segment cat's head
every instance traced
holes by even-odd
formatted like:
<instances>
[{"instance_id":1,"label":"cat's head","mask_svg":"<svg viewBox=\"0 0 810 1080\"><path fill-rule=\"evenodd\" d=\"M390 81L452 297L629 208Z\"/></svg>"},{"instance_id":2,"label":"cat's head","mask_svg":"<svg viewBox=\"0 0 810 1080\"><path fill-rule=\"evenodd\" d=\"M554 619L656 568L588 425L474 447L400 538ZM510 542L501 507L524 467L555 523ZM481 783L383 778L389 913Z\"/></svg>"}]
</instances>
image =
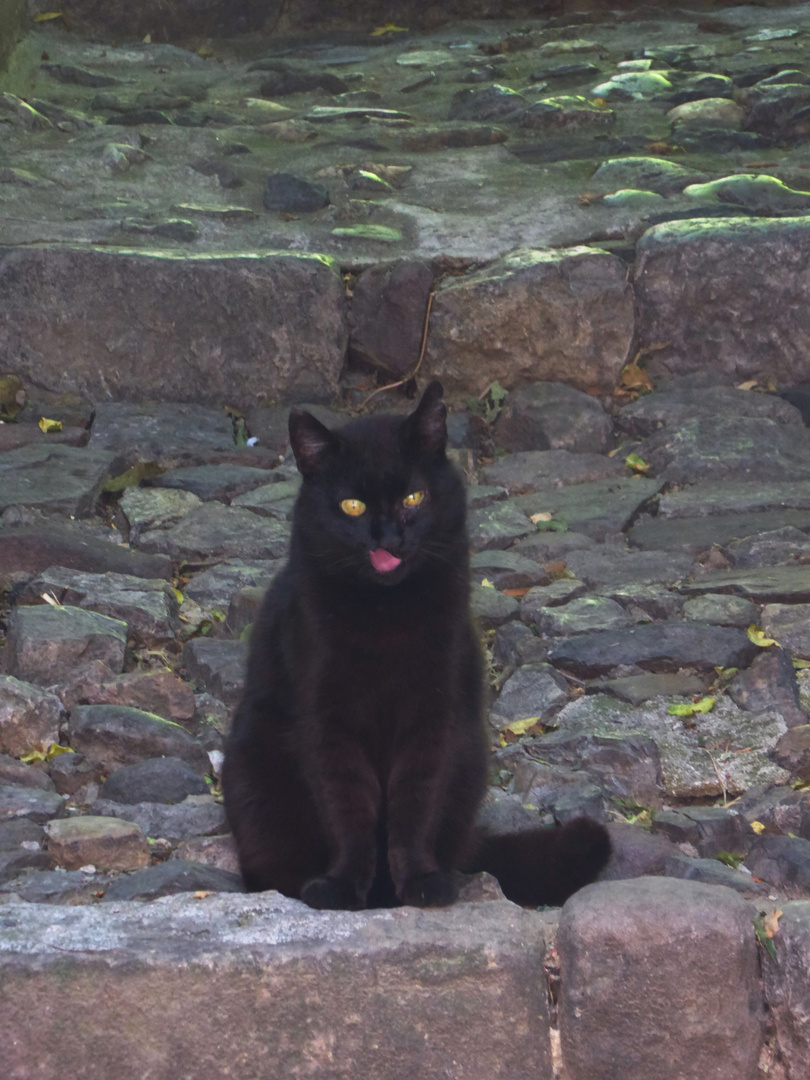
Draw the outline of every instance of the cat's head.
<instances>
[{"instance_id":1,"label":"cat's head","mask_svg":"<svg viewBox=\"0 0 810 1080\"><path fill-rule=\"evenodd\" d=\"M424 566L441 566L460 545L466 549L465 502L462 482L446 457L446 414L441 384L435 381L428 385L416 409L408 416L381 415L354 421L333 431L306 412L292 410L290 417L290 441L303 482L295 511L294 544L301 544L314 567L328 575L350 576L385 585L396 585Z\"/></svg>"}]
</instances>

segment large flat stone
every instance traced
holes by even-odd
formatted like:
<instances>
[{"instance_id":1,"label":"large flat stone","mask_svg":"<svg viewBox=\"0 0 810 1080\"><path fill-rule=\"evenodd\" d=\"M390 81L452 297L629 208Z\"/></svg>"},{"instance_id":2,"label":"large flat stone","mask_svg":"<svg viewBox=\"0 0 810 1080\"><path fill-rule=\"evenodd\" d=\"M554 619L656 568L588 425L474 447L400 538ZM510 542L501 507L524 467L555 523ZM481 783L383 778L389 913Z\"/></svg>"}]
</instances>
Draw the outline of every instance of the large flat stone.
<instances>
[{"instance_id":1,"label":"large flat stone","mask_svg":"<svg viewBox=\"0 0 810 1080\"><path fill-rule=\"evenodd\" d=\"M549 652L553 662L582 674L591 675L603 674L621 664L636 664L660 671L673 670L691 664L703 670L714 667L746 667L758 650L748 639L745 632L737 628L671 621L584 633L556 643Z\"/></svg>"},{"instance_id":2,"label":"large flat stone","mask_svg":"<svg viewBox=\"0 0 810 1080\"><path fill-rule=\"evenodd\" d=\"M770 759L787 729L782 715L774 709L755 714L743 711L727 698L719 697L713 709L687 721L668 712L668 703L659 699L636 707L603 694L593 694L570 701L556 716L557 731L541 738L534 744L537 757L545 759L547 741L552 750L557 740L586 735L599 739L641 736L655 743L660 761L660 783L664 797L689 800L729 794L738 795L758 784L783 784L789 782L791 774Z\"/></svg>"},{"instance_id":3,"label":"large flat stone","mask_svg":"<svg viewBox=\"0 0 810 1080\"><path fill-rule=\"evenodd\" d=\"M643 504L660 490L662 481L638 477L617 477L608 479L565 486L521 496L515 502L528 515L539 513L551 513L553 519L565 523L570 529L589 536L598 541L612 534L617 534L624 529Z\"/></svg>"},{"instance_id":4,"label":"large flat stone","mask_svg":"<svg viewBox=\"0 0 810 1080\"><path fill-rule=\"evenodd\" d=\"M805 565L786 566L770 566L745 569L711 571L699 577L692 578L679 584L681 591L691 594L712 593L733 593L760 603L810 603L810 575Z\"/></svg>"},{"instance_id":5,"label":"large flat stone","mask_svg":"<svg viewBox=\"0 0 810 1080\"><path fill-rule=\"evenodd\" d=\"M70 717L69 734L72 747L107 768L136 763L150 757L165 755L181 758L202 774L208 771L210 765L207 754L196 740L178 725L154 715L132 708L113 705L75 706Z\"/></svg>"},{"instance_id":6,"label":"large flat stone","mask_svg":"<svg viewBox=\"0 0 810 1080\"><path fill-rule=\"evenodd\" d=\"M130 575L110 573L92 574L61 567L51 567L28 586L19 599L19 603L40 603L41 594L50 594L62 604L100 613L127 623L127 633L138 646L151 646L163 644L173 640L178 626L177 616L178 606L172 589L167 581L159 579L145 579Z\"/></svg>"},{"instance_id":7,"label":"large flat stone","mask_svg":"<svg viewBox=\"0 0 810 1080\"><path fill-rule=\"evenodd\" d=\"M345 1074L391 1080L455 1074L473 1080L518 1080L551 1075L547 996L542 966L549 920L505 902L459 904L446 911L397 910L323 915L273 893L257 895L172 896L153 904L117 902L82 909L7 903L0 914L0 1036L8 1078L108 1080L111 1076L177 1080L178 1076L235 1076L247 1080L307 1074L324 1077Z\"/></svg>"},{"instance_id":8,"label":"large flat stone","mask_svg":"<svg viewBox=\"0 0 810 1080\"><path fill-rule=\"evenodd\" d=\"M145 578L170 578L172 571L171 559L165 555L152 555L131 550L125 546L86 535L66 522L48 521L40 525L0 527L0 587L5 588L20 581L24 581L51 566L57 565L95 573L108 571L129 574Z\"/></svg>"},{"instance_id":9,"label":"large flat stone","mask_svg":"<svg viewBox=\"0 0 810 1080\"><path fill-rule=\"evenodd\" d=\"M156 251L132 252L71 248L30 247L4 250L0 258L0 348L8 366L22 378L31 378L50 390L70 389L94 399L171 400L215 404L250 404L264 395L302 400L331 398L336 390L348 335L343 284L325 257L282 253L190 257Z\"/></svg>"},{"instance_id":10,"label":"large flat stone","mask_svg":"<svg viewBox=\"0 0 810 1080\"><path fill-rule=\"evenodd\" d=\"M728 889L673 879L641 878L634 881L601 883L581 890L563 908L558 936L561 971L560 1025L563 1055L571 1080L601 1080L621 1076L622 1080L755 1080L762 1037L762 1020L758 989L758 956L753 924L756 907Z\"/></svg>"},{"instance_id":11,"label":"large flat stone","mask_svg":"<svg viewBox=\"0 0 810 1080\"><path fill-rule=\"evenodd\" d=\"M577 247L563 250L517 250L488 267L461 277L450 277L437 288L432 308L425 367L450 387L480 394L496 379L509 386L540 380L565 382L581 389L595 387L611 389L627 356L633 333L633 302L624 264L615 256L598 249Z\"/></svg>"},{"instance_id":12,"label":"large flat stone","mask_svg":"<svg viewBox=\"0 0 810 1080\"><path fill-rule=\"evenodd\" d=\"M116 454L102 450L56 445L29 445L0 454L0 512L11 506L20 505L39 508L49 513L60 513L77 517L84 517L92 514L104 483L116 465Z\"/></svg>"},{"instance_id":13,"label":"large flat stone","mask_svg":"<svg viewBox=\"0 0 810 1080\"><path fill-rule=\"evenodd\" d=\"M10 619L4 659L5 672L19 679L41 685L52 685L67 680L81 666L97 660L103 661L111 674L123 671L127 636L127 623L99 613L69 606L56 607L40 605L13 609Z\"/></svg>"},{"instance_id":14,"label":"large flat stone","mask_svg":"<svg viewBox=\"0 0 810 1080\"><path fill-rule=\"evenodd\" d=\"M629 531L628 538L631 544L643 549L680 550L697 554L707 550L714 545L724 545L733 540L755 536L770 530L790 527L802 530L810 529L810 509L781 509L768 511L704 515L697 517L670 518L642 516ZM577 527L584 531L583 525L578 523Z\"/></svg>"},{"instance_id":15,"label":"large flat stone","mask_svg":"<svg viewBox=\"0 0 810 1080\"><path fill-rule=\"evenodd\" d=\"M705 218L663 223L648 230L639 242L634 285L639 314L640 347L657 346L649 361L648 370L672 375L707 369L718 370L743 380L767 371L779 384L789 386L810 379L810 357L805 346L810 329L810 284L804 274L795 271L810 255L810 221L805 217L760 220L740 217L721 220Z\"/></svg>"}]
</instances>

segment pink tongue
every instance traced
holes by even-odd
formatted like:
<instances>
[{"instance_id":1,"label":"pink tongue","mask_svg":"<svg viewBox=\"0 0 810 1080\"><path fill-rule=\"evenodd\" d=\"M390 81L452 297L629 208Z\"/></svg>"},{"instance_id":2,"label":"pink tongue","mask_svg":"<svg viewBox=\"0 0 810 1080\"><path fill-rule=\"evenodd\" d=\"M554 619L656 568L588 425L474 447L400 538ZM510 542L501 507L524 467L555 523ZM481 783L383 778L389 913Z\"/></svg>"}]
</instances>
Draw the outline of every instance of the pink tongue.
<instances>
[{"instance_id":1,"label":"pink tongue","mask_svg":"<svg viewBox=\"0 0 810 1080\"><path fill-rule=\"evenodd\" d=\"M383 548L379 548L369 552L371 563L375 570L382 573L390 572L400 565L401 559L395 556Z\"/></svg>"}]
</instances>

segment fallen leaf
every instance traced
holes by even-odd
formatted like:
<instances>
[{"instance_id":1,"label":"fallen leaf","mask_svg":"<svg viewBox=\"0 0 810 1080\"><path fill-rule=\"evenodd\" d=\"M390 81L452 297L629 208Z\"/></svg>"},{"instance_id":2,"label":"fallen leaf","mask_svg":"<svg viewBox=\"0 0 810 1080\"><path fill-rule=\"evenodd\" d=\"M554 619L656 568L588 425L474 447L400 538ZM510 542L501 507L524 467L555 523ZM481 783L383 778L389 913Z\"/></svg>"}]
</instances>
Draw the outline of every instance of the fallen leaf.
<instances>
[{"instance_id":1,"label":"fallen leaf","mask_svg":"<svg viewBox=\"0 0 810 1080\"><path fill-rule=\"evenodd\" d=\"M765 830L766 826L761 822L756 820L750 822L750 826L756 835L761 835Z\"/></svg>"},{"instance_id":2,"label":"fallen leaf","mask_svg":"<svg viewBox=\"0 0 810 1080\"><path fill-rule=\"evenodd\" d=\"M492 581L484 577L481 582L481 586L484 588L489 588L494 589L495 587Z\"/></svg>"},{"instance_id":3,"label":"fallen leaf","mask_svg":"<svg viewBox=\"0 0 810 1080\"><path fill-rule=\"evenodd\" d=\"M779 929L778 922L783 913L780 909L776 908L763 916L763 927L768 938L773 938Z\"/></svg>"},{"instance_id":4,"label":"fallen leaf","mask_svg":"<svg viewBox=\"0 0 810 1080\"><path fill-rule=\"evenodd\" d=\"M385 25L374 29L370 32L370 36L375 37L381 36L392 33L407 32L407 28L395 25L396 24L387 24Z\"/></svg>"},{"instance_id":5,"label":"fallen leaf","mask_svg":"<svg viewBox=\"0 0 810 1080\"><path fill-rule=\"evenodd\" d=\"M684 717L688 717L709 712L714 706L716 699L713 695L701 698L698 702L684 703L676 703L670 706L667 710L668 714Z\"/></svg>"},{"instance_id":6,"label":"fallen leaf","mask_svg":"<svg viewBox=\"0 0 810 1080\"><path fill-rule=\"evenodd\" d=\"M743 390L751 390L756 387L758 383L756 379L752 379L754 380L749 380L737 385L736 388Z\"/></svg>"},{"instance_id":7,"label":"fallen leaf","mask_svg":"<svg viewBox=\"0 0 810 1080\"><path fill-rule=\"evenodd\" d=\"M502 589L503 594L515 598L520 598L526 595L531 588L527 586L527 587L508 589Z\"/></svg>"},{"instance_id":8,"label":"fallen leaf","mask_svg":"<svg viewBox=\"0 0 810 1080\"><path fill-rule=\"evenodd\" d=\"M636 472L645 473L651 468L650 464L645 462L637 453L630 453L625 459L625 463L626 467Z\"/></svg>"},{"instance_id":9,"label":"fallen leaf","mask_svg":"<svg viewBox=\"0 0 810 1080\"><path fill-rule=\"evenodd\" d=\"M517 736L524 735L539 724L540 716L535 716L514 721L506 725L503 730Z\"/></svg>"},{"instance_id":10,"label":"fallen leaf","mask_svg":"<svg viewBox=\"0 0 810 1080\"><path fill-rule=\"evenodd\" d=\"M33 21L38 23L43 22L50 21L55 19L62 18L62 12L46 12L38 14L33 17Z\"/></svg>"},{"instance_id":11,"label":"fallen leaf","mask_svg":"<svg viewBox=\"0 0 810 1080\"><path fill-rule=\"evenodd\" d=\"M642 389L653 390L653 385L652 381L646 370L638 365L635 361L631 361L625 365L620 374L620 386L626 389Z\"/></svg>"},{"instance_id":12,"label":"fallen leaf","mask_svg":"<svg viewBox=\"0 0 810 1080\"><path fill-rule=\"evenodd\" d=\"M538 512L530 515L530 520L533 524L537 524L542 521L546 522L553 520L553 512Z\"/></svg>"},{"instance_id":13,"label":"fallen leaf","mask_svg":"<svg viewBox=\"0 0 810 1080\"><path fill-rule=\"evenodd\" d=\"M776 954L774 946L771 939L772 935L769 935L764 924L764 913L754 917L753 922L756 939L768 954L771 959L776 961Z\"/></svg>"},{"instance_id":14,"label":"fallen leaf","mask_svg":"<svg viewBox=\"0 0 810 1080\"><path fill-rule=\"evenodd\" d=\"M765 648L771 646L776 646L780 648L782 647L775 639L767 637L762 629L754 625L750 625L747 630L747 637L752 643L759 647Z\"/></svg>"},{"instance_id":15,"label":"fallen leaf","mask_svg":"<svg viewBox=\"0 0 810 1080\"><path fill-rule=\"evenodd\" d=\"M192 894L192 898L199 900L204 899L211 895L212 895L213 890L198 890Z\"/></svg>"},{"instance_id":16,"label":"fallen leaf","mask_svg":"<svg viewBox=\"0 0 810 1080\"><path fill-rule=\"evenodd\" d=\"M40 429L43 433L60 432L62 431L62 421L41 417L38 423Z\"/></svg>"}]
</instances>

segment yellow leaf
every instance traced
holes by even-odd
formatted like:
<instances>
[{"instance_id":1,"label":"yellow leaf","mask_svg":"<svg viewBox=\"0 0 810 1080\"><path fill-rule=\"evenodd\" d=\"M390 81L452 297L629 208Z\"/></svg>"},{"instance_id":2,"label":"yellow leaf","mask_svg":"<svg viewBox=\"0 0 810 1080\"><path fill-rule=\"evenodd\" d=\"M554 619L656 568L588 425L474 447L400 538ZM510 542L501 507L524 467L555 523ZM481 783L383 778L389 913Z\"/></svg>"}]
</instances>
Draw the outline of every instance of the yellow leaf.
<instances>
[{"instance_id":1,"label":"yellow leaf","mask_svg":"<svg viewBox=\"0 0 810 1080\"><path fill-rule=\"evenodd\" d=\"M643 460L637 453L630 453L625 459L625 464L628 468L637 472L646 472L650 469L650 465Z\"/></svg>"},{"instance_id":2,"label":"yellow leaf","mask_svg":"<svg viewBox=\"0 0 810 1080\"><path fill-rule=\"evenodd\" d=\"M754 380L749 380L737 385L736 388L743 390L751 390L758 385L757 380L753 379Z\"/></svg>"},{"instance_id":3,"label":"yellow leaf","mask_svg":"<svg viewBox=\"0 0 810 1080\"><path fill-rule=\"evenodd\" d=\"M178 605L182 605L185 599L185 597L181 590L173 587L173 592Z\"/></svg>"},{"instance_id":4,"label":"yellow leaf","mask_svg":"<svg viewBox=\"0 0 810 1080\"><path fill-rule=\"evenodd\" d=\"M74 753L73 749L56 743L52 743L46 752L45 759L49 761L53 759L53 758L62 754Z\"/></svg>"},{"instance_id":5,"label":"yellow leaf","mask_svg":"<svg viewBox=\"0 0 810 1080\"><path fill-rule=\"evenodd\" d=\"M376 37L385 35L390 33L407 32L407 28L402 27L394 24L386 24L386 25L376 28L370 32L370 36Z\"/></svg>"},{"instance_id":6,"label":"yellow leaf","mask_svg":"<svg viewBox=\"0 0 810 1080\"><path fill-rule=\"evenodd\" d=\"M481 586L485 588L489 588L494 589L495 587L493 583L489 579L485 578L481 581Z\"/></svg>"},{"instance_id":7,"label":"yellow leaf","mask_svg":"<svg viewBox=\"0 0 810 1080\"><path fill-rule=\"evenodd\" d=\"M640 367L634 360L625 365L620 374L620 386L626 389L642 389L653 390L652 380L646 370Z\"/></svg>"},{"instance_id":8,"label":"yellow leaf","mask_svg":"<svg viewBox=\"0 0 810 1080\"><path fill-rule=\"evenodd\" d=\"M63 17L61 12L47 12L45 13L41 13L34 16L33 21L38 23L52 20Z\"/></svg>"},{"instance_id":9,"label":"yellow leaf","mask_svg":"<svg viewBox=\"0 0 810 1080\"><path fill-rule=\"evenodd\" d=\"M504 730L512 733L517 736L523 735L536 726L540 720L540 716L535 716L514 721L506 725Z\"/></svg>"},{"instance_id":10,"label":"yellow leaf","mask_svg":"<svg viewBox=\"0 0 810 1080\"><path fill-rule=\"evenodd\" d=\"M530 515L530 520L534 525L541 521L549 521L553 520L553 512L539 512L534 514Z\"/></svg>"},{"instance_id":11,"label":"yellow leaf","mask_svg":"<svg viewBox=\"0 0 810 1080\"><path fill-rule=\"evenodd\" d=\"M762 629L754 625L750 625L747 630L747 636L750 641L757 646L763 648L775 645L781 649L781 645L775 639L766 637Z\"/></svg>"},{"instance_id":12,"label":"yellow leaf","mask_svg":"<svg viewBox=\"0 0 810 1080\"><path fill-rule=\"evenodd\" d=\"M62 421L41 417L38 424L40 430L45 433L58 432L62 432Z\"/></svg>"},{"instance_id":13,"label":"yellow leaf","mask_svg":"<svg viewBox=\"0 0 810 1080\"><path fill-rule=\"evenodd\" d=\"M211 895L213 890L198 890L192 894L194 899L200 900L206 898Z\"/></svg>"},{"instance_id":14,"label":"yellow leaf","mask_svg":"<svg viewBox=\"0 0 810 1080\"><path fill-rule=\"evenodd\" d=\"M21 756L19 760L24 763L30 764L34 763L43 762L46 760L46 755L43 751L36 749L26 754Z\"/></svg>"},{"instance_id":15,"label":"yellow leaf","mask_svg":"<svg viewBox=\"0 0 810 1080\"><path fill-rule=\"evenodd\" d=\"M766 826L761 822L756 820L749 823L752 829L756 835L761 835L765 830Z\"/></svg>"},{"instance_id":16,"label":"yellow leaf","mask_svg":"<svg viewBox=\"0 0 810 1080\"><path fill-rule=\"evenodd\" d=\"M707 713L713 708L716 699L712 696L702 697L698 702L680 703L676 703L670 706L667 710L668 714L689 718L697 713Z\"/></svg>"},{"instance_id":17,"label":"yellow leaf","mask_svg":"<svg viewBox=\"0 0 810 1080\"><path fill-rule=\"evenodd\" d=\"M779 919L783 913L780 909L776 908L772 911L763 915L762 925L768 938L773 938L778 931L778 923Z\"/></svg>"}]
</instances>

